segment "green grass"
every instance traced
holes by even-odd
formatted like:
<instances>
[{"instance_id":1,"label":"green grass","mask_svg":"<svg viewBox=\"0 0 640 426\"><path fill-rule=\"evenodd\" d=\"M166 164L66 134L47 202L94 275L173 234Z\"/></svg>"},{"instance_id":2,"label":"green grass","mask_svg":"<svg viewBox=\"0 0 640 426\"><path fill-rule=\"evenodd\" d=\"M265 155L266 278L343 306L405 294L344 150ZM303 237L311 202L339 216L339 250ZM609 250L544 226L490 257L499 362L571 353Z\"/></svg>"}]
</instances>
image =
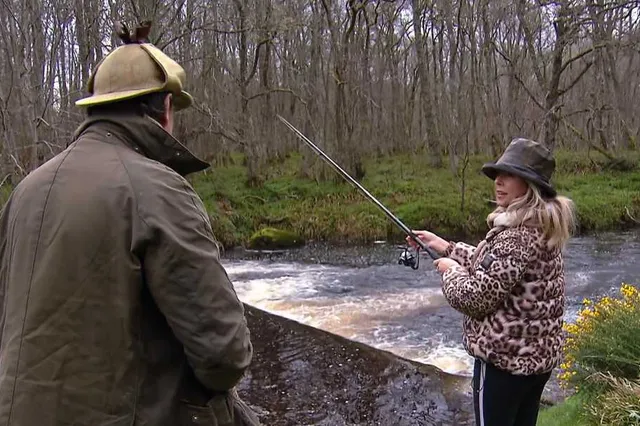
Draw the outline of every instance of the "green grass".
<instances>
[{"instance_id":1,"label":"green grass","mask_svg":"<svg viewBox=\"0 0 640 426\"><path fill-rule=\"evenodd\" d=\"M225 243L243 242L255 230L265 226L285 227L307 238L349 243L368 241L373 239L398 237L400 233L377 207L370 203L351 185L338 179L320 182L299 177L300 159L293 157L281 165L274 165L268 172L269 178L260 189L245 187L246 171L239 163L203 173L193 179L197 191L203 198L214 220L217 236ZM361 183L365 187L409 226L434 228L445 234L465 234L469 231L478 231L483 225L483 218L490 211L484 200L491 198L491 182L487 179L472 178L469 182L467 209L461 212L458 184L448 169L430 170L417 157L399 156L366 163L367 175Z\"/></svg>"},{"instance_id":2,"label":"green grass","mask_svg":"<svg viewBox=\"0 0 640 426\"><path fill-rule=\"evenodd\" d=\"M559 404L546 409L541 410L538 417L537 426L586 426L589 424L584 420L583 420L581 415L584 411L582 397L578 394L570 397L566 400Z\"/></svg>"},{"instance_id":3,"label":"green grass","mask_svg":"<svg viewBox=\"0 0 640 426\"><path fill-rule=\"evenodd\" d=\"M379 239L399 241L404 237L380 210L318 158L313 158L315 171L324 166L331 179L321 181L302 177L303 161L301 154L295 153L278 161L273 161L261 172L264 182L260 187L247 187L247 171L243 164L243 156L235 153L225 165L211 168L190 178L209 211L216 236L226 247L246 244L251 234L264 227L275 227L295 232L306 240L322 240L337 244L357 244ZM479 171L483 163L492 160L485 156L473 156L466 170L465 208L461 208L461 181L448 167L432 169L425 154L402 154L365 161L366 177L360 182L410 228L429 229L448 238L480 238L486 231L485 217L493 207L487 202L492 198L493 183ZM561 193L573 198L577 205L581 232L623 229L635 224L629 216L640 219L640 170L625 172L608 171L600 172L597 163L604 163L604 157L571 152L558 152L557 157L557 171L553 181ZM639 152L619 154L638 165ZM0 191L0 202L7 198L9 188L5 185Z\"/></svg>"},{"instance_id":4,"label":"green grass","mask_svg":"<svg viewBox=\"0 0 640 426\"><path fill-rule=\"evenodd\" d=\"M246 186L247 174L240 156L236 156L231 164L198 174L192 180L196 189L203 199L211 215L216 235L226 246L244 244L253 232L263 227L270 226L295 231L307 240L322 240L340 244L366 243L376 239L402 239L402 234L377 207L370 203L352 186L330 169L327 175L336 177L328 182L301 178L302 160L298 153L278 162L274 162L263 171L264 185L253 188ZM360 182L409 227L432 230L446 237L473 238L482 236L486 230L485 218L492 208L487 201L492 198L493 183L480 172L481 165L491 159L478 156L472 158L466 172L465 209L461 209L460 179L447 168L431 169L425 155L397 155L365 161L366 177ZM557 154L558 170L553 180L561 194L572 197L577 204L580 232L624 229L634 224L630 216L640 218L640 171L601 171L585 153L561 153ZM624 155L637 163L638 155L634 152ZM317 163L315 167L328 167ZM604 158L594 158L602 163Z\"/></svg>"}]
</instances>

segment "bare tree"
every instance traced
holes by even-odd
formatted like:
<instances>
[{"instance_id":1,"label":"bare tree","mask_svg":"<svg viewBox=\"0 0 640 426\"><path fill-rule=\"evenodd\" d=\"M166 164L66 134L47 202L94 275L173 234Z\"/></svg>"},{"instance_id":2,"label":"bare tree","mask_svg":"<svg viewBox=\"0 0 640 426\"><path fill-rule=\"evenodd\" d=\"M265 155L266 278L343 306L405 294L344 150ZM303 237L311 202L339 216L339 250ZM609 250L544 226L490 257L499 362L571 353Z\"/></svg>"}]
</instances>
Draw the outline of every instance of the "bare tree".
<instances>
[{"instance_id":1,"label":"bare tree","mask_svg":"<svg viewBox=\"0 0 640 426\"><path fill-rule=\"evenodd\" d=\"M483 152L496 155L511 138L519 136L538 138L553 148L563 145L572 149L598 149L613 157L617 150L635 148L640 130L637 99L640 79L635 71L640 55L640 4L630 0L517 0L378 0L293 0L289 2L233 0L210 2L203 0L27 0L5 0L0 3L0 175L13 183L66 146L83 115L73 102L85 93L89 75L106 52L119 43L113 32L114 21L123 19L133 25L142 20L153 20L151 41L183 64L189 76L188 89L196 99L194 108L178 115L176 135L200 155L219 165L231 161L235 152L243 152L250 185L260 185L266 177L266 165L298 150L303 153L302 175L320 179L335 176L274 119L276 113L286 115L357 177L365 176L364 157L407 151L428 154L431 168L440 166L446 154L452 172L459 175L469 154Z\"/></svg>"}]
</instances>

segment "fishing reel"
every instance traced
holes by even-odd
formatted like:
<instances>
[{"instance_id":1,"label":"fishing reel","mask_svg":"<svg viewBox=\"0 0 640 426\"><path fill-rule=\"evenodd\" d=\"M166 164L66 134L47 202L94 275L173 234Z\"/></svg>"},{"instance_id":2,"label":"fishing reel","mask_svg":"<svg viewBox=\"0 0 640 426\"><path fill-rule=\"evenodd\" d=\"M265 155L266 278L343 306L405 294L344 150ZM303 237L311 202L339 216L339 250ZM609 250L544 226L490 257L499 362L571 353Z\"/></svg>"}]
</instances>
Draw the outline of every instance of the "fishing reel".
<instances>
[{"instance_id":1,"label":"fishing reel","mask_svg":"<svg viewBox=\"0 0 640 426\"><path fill-rule=\"evenodd\" d=\"M419 252L420 251L416 250L416 254L412 253L409 247L399 246L398 248L402 249L403 251L400 256L398 260L398 264L410 267L414 270L417 270L419 267Z\"/></svg>"}]
</instances>

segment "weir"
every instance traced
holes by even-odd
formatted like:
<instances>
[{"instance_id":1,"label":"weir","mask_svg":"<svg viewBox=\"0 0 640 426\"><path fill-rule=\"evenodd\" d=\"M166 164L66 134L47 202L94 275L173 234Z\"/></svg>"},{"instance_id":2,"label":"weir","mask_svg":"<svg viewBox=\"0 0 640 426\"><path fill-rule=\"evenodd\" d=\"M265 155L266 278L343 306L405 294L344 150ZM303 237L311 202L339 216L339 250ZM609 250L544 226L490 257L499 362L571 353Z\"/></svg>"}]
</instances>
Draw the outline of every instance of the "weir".
<instances>
[{"instance_id":1,"label":"weir","mask_svg":"<svg viewBox=\"0 0 640 426\"><path fill-rule=\"evenodd\" d=\"M238 388L240 396L257 411L263 424L273 426L323 425L328 426L367 425L401 426L444 425L473 425L473 409L469 378L446 373L436 368L399 357L395 355L261 310L245 304L246 314L255 351L252 365Z\"/></svg>"}]
</instances>

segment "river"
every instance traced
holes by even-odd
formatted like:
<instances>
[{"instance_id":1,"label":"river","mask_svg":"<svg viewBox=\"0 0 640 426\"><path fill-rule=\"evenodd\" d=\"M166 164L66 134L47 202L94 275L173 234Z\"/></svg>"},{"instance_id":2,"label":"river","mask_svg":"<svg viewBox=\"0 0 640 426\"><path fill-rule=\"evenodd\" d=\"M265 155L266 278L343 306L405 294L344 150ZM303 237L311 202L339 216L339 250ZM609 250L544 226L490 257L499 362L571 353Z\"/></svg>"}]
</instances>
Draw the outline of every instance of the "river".
<instances>
[{"instance_id":1,"label":"river","mask_svg":"<svg viewBox=\"0 0 640 426\"><path fill-rule=\"evenodd\" d=\"M418 271L398 264L397 259L401 251L394 245L380 242L367 247L335 247L323 245L310 245L299 249L281 252L262 253L246 251L229 251L223 255L223 262L241 300L256 307L423 363L434 365L447 372L468 376L472 374L472 360L464 351L461 344L461 314L449 307L440 290L440 277L434 269L429 258L423 256ZM565 259L567 306L565 320L574 322L583 299L616 294L621 283L636 283L640 274L640 232L625 232L573 238L566 250Z\"/></svg>"}]
</instances>

